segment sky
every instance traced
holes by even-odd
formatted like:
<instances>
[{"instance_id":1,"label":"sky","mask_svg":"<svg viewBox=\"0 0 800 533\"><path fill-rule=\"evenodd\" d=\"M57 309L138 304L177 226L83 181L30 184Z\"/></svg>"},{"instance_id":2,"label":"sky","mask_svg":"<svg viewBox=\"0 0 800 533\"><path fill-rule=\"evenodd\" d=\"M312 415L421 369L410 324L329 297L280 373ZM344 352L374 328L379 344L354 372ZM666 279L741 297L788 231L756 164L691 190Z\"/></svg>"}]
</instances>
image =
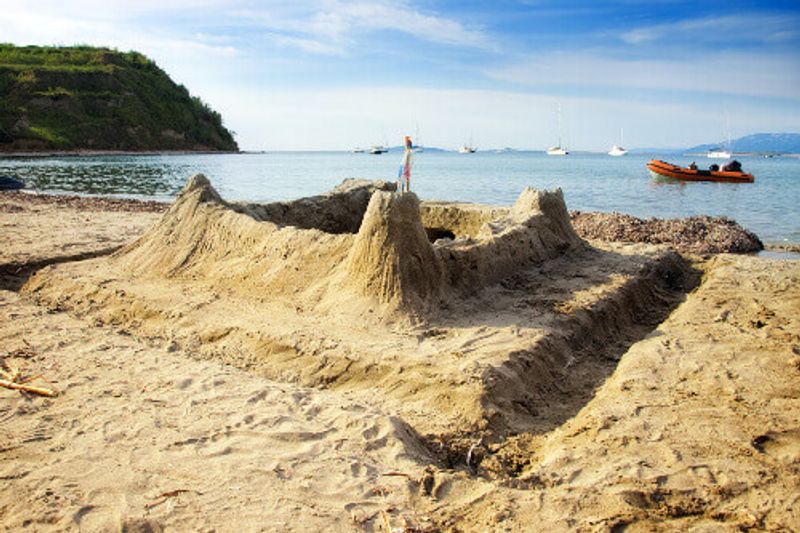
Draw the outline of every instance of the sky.
<instances>
[{"instance_id":1,"label":"sky","mask_svg":"<svg viewBox=\"0 0 800 533\"><path fill-rule=\"evenodd\" d=\"M621 142L628 148L682 148L760 132L800 132L800 1L773 2L697 0L540 1L536 0L454 1L278 0L0 0L0 42L48 45L88 44L142 52L152 58L175 80L218 110L244 150L337 150L383 143L400 145L404 134L419 135L420 144L452 149L470 141L480 149L507 147L540 151L561 141L570 150L604 151Z\"/></svg>"}]
</instances>

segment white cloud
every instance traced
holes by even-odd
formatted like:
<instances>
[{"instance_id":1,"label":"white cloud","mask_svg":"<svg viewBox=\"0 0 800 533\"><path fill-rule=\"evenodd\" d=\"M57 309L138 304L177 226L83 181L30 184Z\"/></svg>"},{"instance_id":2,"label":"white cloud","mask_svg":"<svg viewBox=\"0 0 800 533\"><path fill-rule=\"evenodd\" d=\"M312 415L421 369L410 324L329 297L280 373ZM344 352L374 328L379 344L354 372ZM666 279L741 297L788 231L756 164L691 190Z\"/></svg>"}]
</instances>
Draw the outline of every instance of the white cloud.
<instances>
[{"instance_id":1,"label":"white cloud","mask_svg":"<svg viewBox=\"0 0 800 533\"><path fill-rule=\"evenodd\" d=\"M83 20L125 20L131 17L151 14L180 13L193 13L203 9L222 8L231 3L224 0L114 0L20 0L13 2L4 2L2 11L21 11L44 14L79 17Z\"/></svg>"},{"instance_id":2,"label":"white cloud","mask_svg":"<svg viewBox=\"0 0 800 533\"><path fill-rule=\"evenodd\" d=\"M89 19L82 14L78 18L71 10L47 9L37 5L37 9L27 8L7 8L0 10L0 28L4 28L0 36L0 41L9 41L18 44L58 44L62 45L85 44L114 47L120 49L134 49L160 57L179 56L189 53L215 57L229 58L237 54L236 47L224 43L216 44L207 36L186 36L166 34L162 31L135 23L103 18L99 12L94 12ZM82 4L93 4L94 2L83 0Z\"/></svg>"},{"instance_id":3,"label":"white cloud","mask_svg":"<svg viewBox=\"0 0 800 533\"><path fill-rule=\"evenodd\" d=\"M558 52L546 55L537 55L516 64L486 71L490 77L503 81L534 86L571 85L587 88L608 87L675 90L710 93L767 97L800 98L800 65L794 57L771 54L721 52L711 52L701 55L696 54L678 59L618 59L596 53L579 52L575 53Z\"/></svg>"},{"instance_id":4,"label":"white cloud","mask_svg":"<svg viewBox=\"0 0 800 533\"><path fill-rule=\"evenodd\" d=\"M367 32L388 30L401 32L423 40L455 46L484 47L490 46L488 38L482 30L470 28L453 19L425 13L412 8L406 1L370 1L323 0L297 3L293 9L240 9L232 12L239 17L267 30L269 34L276 34L280 37L279 44L293 44L306 51L324 54L343 53L354 43L354 35L360 32Z\"/></svg>"},{"instance_id":5,"label":"white cloud","mask_svg":"<svg viewBox=\"0 0 800 533\"><path fill-rule=\"evenodd\" d=\"M772 15L754 13L687 19L670 23L640 27L621 34L619 38L632 45L665 40L675 42L689 42L694 44L714 42L735 44L748 43L776 43L790 41L800 37L800 17L793 15Z\"/></svg>"},{"instance_id":6,"label":"white cloud","mask_svg":"<svg viewBox=\"0 0 800 533\"><path fill-rule=\"evenodd\" d=\"M296 37L281 35L274 35L273 38L277 45L301 49L305 52L313 54L337 56L336 55L344 55L344 49L340 45L310 38Z\"/></svg>"},{"instance_id":7,"label":"white cloud","mask_svg":"<svg viewBox=\"0 0 800 533\"><path fill-rule=\"evenodd\" d=\"M351 20L354 26L375 29L391 29L407 33L426 40L448 44L468 46L483 46L487 44L487 39L482 32L466 28L460 23L451 19L424 14L412 8L403 2L340 2L338 8L345 17Z\"/></svg>"}]
</instances>

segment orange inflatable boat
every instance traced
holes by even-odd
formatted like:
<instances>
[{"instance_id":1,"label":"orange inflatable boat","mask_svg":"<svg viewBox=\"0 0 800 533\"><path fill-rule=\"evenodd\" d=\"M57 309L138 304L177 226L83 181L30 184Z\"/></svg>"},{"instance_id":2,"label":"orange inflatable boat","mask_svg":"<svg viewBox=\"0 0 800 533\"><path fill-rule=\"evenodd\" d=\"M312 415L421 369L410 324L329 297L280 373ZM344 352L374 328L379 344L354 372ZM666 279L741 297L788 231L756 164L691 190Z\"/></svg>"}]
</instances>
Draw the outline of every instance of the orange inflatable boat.
<instances>
[{"instance_id":1,"label":"orange inflatable boat","mask_svg":"<svg viewBox=\"0 0 800 533\"><path fill-rule=\"evenodd\" d=\"M754 178L751 174L740 171L717 171L686 168L675 165L659 160L652 160L646 165L654 177L665 177L685 181L706 181L719 182L742 183L750 183L754 182Z\"/></svg>"}]
</instances>

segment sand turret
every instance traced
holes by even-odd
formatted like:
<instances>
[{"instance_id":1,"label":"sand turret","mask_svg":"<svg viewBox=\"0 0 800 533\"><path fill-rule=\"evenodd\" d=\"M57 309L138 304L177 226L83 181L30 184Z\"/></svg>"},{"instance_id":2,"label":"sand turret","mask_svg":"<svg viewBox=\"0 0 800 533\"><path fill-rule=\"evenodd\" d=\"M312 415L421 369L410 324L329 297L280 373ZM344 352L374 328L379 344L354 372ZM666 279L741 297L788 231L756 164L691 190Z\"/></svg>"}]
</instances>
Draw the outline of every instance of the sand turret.
<instances>
[{"instance_id":1,"label":"sand turret","mask_svg":"<svg viewBox=\"0 0 800 533\"><path fill-rule=\"evenodd\" d=\"M196 201L203 202L214 202L225 203L218 193L213 187L208 179L204 174L199 173L190 177L186 184L180 192L177 199L179 201L188 197L193 193L196 193Z\"/></svg>"},{"instance_id":2,"label":"sand turret","mask_svg":"<svg viewBox=\"0 0 800 533\"><path fill-rule=\"evenodd\" d=\"M379 302L411 310L423 308L441 294L442 270L440 259L434 252L421 221L418 197L412 193L403 194L379 191L374 193L367 208L360 228L347 260L348 284L367 296L375 297Z\"/></svg>"},{"instance_id":3,"label":"sand turret","mask_svg":"<svg viewBox=\"0 0 800 533\"><path fill-rule=\"evenodd\" d=\"M526 187L520 194L517 200L511 209L511 216L520 222L524 222L530 219L532 215L542 213L547 221L547 225L552 232L571 244L579 243L580 239L573 229L563 196L562 190L558 188L552 191L538 190Z\"/></svg>"}]
</instances>

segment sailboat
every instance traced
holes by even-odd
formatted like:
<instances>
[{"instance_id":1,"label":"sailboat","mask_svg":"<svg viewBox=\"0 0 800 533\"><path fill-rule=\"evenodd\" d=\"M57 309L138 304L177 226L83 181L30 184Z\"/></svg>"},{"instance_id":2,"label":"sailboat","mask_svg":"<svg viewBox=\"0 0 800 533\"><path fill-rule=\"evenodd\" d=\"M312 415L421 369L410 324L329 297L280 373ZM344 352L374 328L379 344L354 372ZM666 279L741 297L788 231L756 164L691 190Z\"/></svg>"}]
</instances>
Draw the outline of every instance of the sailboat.
<instances>
[{"instance_id":1,"label":"sailboat","mask_svg":"<svg viewBox=\"0 0 800 533\"><path fill-rule=\"evenodd\" d=\"M726 115L726 130L727 140L725 148L710 148L706 155L708 158L727 159L732 159L732 154L730 150L731 141L730 136L729 122L727 112Z\"/></svg>"},{"instance_id":2,"label":"sailboat","mask_svg":"<svg viewBox=\"0 0 800 533\"><path fill-rule=\"evenodd\" d=\"M463 154L474 153L477 151L477 147L474 146L472 136L470 136L470 140L469 143L465 143L459 148L458 152Z\"/></svg>"},{"instance_id":3,"label":"sailboat","mask_svg":"<svg viewBox=\"0 0 800 533\"><path fill-rule=\"evenodd\" d=\"M561 107L558 103L557 112L558 134L558 145L549 148L546 152L549 155L555 155L564 156L569 154L569 152L561 146Z\"/></svg>"},{"instance_id":4,"label":"sailboat","mask_svg":"<svg viewBox=\"0 0 800 533\"><path fill-rule=\"evenodd\" d=\"M706 156L709 158L730 159L732 156L731 152L725 149L716 148L712 148L707 152Z\"/></svg>"},{"instance_id":5,"label":"sailboat","mask_svg":"<svg viewBox=\"0 0 800 533\"><path fill-rule=\"evenodd\" d=\"M623 130L621 129L620 141L620 145L613 145L611 149L608 153L608 155L613 156L623 156L627 154L627 150L624 149L622 145L624 144L623 139Z\"/></svg>"}]
</instances>

